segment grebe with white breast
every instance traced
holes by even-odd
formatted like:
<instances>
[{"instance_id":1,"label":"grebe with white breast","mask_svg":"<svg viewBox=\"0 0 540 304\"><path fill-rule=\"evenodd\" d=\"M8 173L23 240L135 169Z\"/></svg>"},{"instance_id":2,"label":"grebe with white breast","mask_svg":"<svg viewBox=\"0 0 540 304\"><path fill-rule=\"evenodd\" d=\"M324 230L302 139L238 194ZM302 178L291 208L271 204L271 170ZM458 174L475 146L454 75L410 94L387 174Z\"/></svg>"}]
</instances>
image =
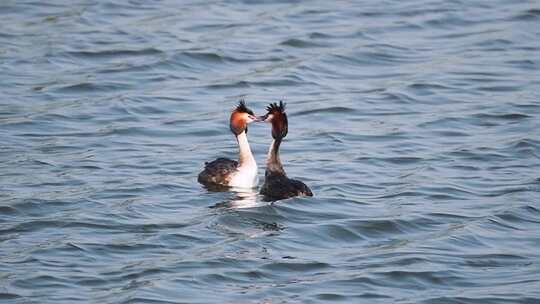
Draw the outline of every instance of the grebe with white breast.
<instances>
[{"instance_id":1,"label":"grebe with white breast","mask_svg":"<svg viewBox=\"0 0 540 304\"><path fill-rule=\"evenodd\" d=\"M198 176L198 182L206 186L212 187L218 186L248 188L252 188L256 186L258 181L257 176L257 166L254 158L247 138L248 124L258 119L250 109L246 107L245 102L242 100L236 108L232 112L230 118L230 130L236 137L239 147L239 161L223 158L219 158L211 162L205 162L205 168Z\"/></svg>"},{"instance_id":2,"label":"grebe with white breast","mask_svg":"<svg viewBox=\"0 0 540 304\"><path fill-rule=\"evenodd\" d=\"M275 103L270 104L267 108L268 113L258 119L272 124L272 137L274 138L268 152L264 184L259 193L270 199L283 199L296 196L313 196L312 192L309 187L302 182L298 180L288 178L284 170L280 160L279 153L280 144L288 132L288 123L287 116L285 112L285 105L281 100L279 104Z\"/></svg>"}]
</instances>

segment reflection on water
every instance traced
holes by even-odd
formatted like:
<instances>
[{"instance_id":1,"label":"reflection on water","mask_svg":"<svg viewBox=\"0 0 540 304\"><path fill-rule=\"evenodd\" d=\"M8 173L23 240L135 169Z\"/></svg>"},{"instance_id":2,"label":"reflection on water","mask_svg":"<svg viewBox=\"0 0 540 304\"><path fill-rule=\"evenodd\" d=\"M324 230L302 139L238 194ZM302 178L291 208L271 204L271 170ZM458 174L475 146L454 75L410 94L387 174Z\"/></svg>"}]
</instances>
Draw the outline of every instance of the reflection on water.
<instances>
[{"instance_id":1,"label":"reflection on water","mask_svg":"<svg viewBox=\"0 0 540 304\"><path fill-rule=\"evenodd\" d=\"M229 188L231 197L224 201L216 204L209 208L239 208L237 209L246 208L252 208L262 206L269 204L270 203L262 201L262 196L259 195L256 189L234 188Z\"/></svg>"}]
</instances>

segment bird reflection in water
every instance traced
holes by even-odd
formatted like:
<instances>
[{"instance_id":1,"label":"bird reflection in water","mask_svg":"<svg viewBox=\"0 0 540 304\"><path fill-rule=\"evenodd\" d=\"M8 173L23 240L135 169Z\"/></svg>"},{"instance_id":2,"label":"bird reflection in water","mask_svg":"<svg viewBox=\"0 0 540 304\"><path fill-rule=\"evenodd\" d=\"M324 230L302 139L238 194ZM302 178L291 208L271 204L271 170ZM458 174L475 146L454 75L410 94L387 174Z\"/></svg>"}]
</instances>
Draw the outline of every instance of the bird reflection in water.
<instances>
[{"instance_id":1,"label":"bird reflection in water","mask_svg":"<svg viewBox=\"0 0 540 304\"><path fill-rule=\"evenodd\" d=\"M268 202L262 201L259 196L257 191L254 189L230 188L229 190L233 196L222 202L215 204L209 208L231 208L235 209L246 208L251 208L263 206L268 204Z\"/></svg>"},{"instance_id":2,"label":"bird reflection in water","mask_svg":"<svg viewBox=\"0 0 540 304\"><path fill-rule=\"evenodd\" d=\"M249 212L238 212L234 210L262 207L271 205L274 203L263 200L261 195L259 195L256 189L240 189L230 188L228 189L232 196L228 199L211 206L208 208L226 210L226 213L219 212L219 214L232 214L230 211L237 215L242 216L242 220L236 222L239 223L249 224L248 226L256 229L246 229L246 227L241 229L242 233L250 238L256 237L264 235L269 236L278 233L284 229L285 227L276 222L268 221L265 210L259 208L255 213ZM236 238L237 236L236 231L235 236Z\"/></svg>"}]
</instances>

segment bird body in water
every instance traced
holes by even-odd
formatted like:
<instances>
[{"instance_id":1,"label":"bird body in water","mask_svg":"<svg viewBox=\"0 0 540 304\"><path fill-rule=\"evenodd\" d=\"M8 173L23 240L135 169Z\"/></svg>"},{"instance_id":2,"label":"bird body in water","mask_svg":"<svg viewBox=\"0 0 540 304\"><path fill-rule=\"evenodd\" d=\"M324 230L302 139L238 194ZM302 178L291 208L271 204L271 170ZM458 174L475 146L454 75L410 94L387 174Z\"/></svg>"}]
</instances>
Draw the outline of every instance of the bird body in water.
<instances>
[{"instance_id":1,"label":"bird body in water","mask_svg":"<svg viewBox=\"0 0 540 304\"><path fill-rule=\"evenodd\" d=\"M208 187L227 187L252 188L256 186L258 182L257 173L258 168L254 158L247 138L248 124L258 119L250 109L246 106L244 101L240 101L239 105L231 113L229 126L231 131L236 137L239 147L239 160L237 161L225 158L219 158L211 162L206 162L204 170L198 175L198 182Z\"/></svg>"},{"instance_id":2,"label":"bird body in water","mask_svg":"<svg viewBox=\"0 0 540 304\"><path fill-rule=\"evenodd\" d=\"M279 104L275 103L270 104L267 108L267 114L259 118L259 120L271 123L272 127L272 134L273 140L269 149L265 174L265 180L263 185L260 190L260 194L271 200L283 199L296 196L313 196L312 192L308 186L301 181L288 178L283 168L279 155L279 149L283 139L288 134L288 123L287 116L285 112L285 105L281 100Z\"/></svg>"}]
</instances>

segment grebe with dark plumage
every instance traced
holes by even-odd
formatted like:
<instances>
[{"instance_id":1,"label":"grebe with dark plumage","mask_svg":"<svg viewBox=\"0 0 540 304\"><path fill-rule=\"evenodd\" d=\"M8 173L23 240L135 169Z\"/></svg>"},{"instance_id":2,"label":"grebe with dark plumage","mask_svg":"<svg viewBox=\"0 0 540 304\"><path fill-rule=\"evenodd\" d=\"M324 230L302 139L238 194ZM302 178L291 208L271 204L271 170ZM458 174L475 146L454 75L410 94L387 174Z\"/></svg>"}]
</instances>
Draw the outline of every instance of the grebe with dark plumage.
<instances>
[{"instance_id":1,"label":"grebe with dark plumage","mask_svg":"<svg viewBox=\"0 0 540 304\"><path fill-rule=\"evenodd\" d=\"M279 104L275 103L270 104L267 108L267 114L259 118L260 120L271 123L272 127L272 134L273 140L268 153L264 184L259 193L270 199L283 199L296 196L313 196L312 192L309 187L302 182L298 180L288 178L281 163L279 155L279 149L282 141L288 132L288 123L287 116L285 112L285 105L281 100Z\"/></svg>"},{"instance_id":2,"label":"grebe with dark plumage","mask_svg":"<svg viewBox=\"0 0 540 304\"><path fill-rule=\"evenodd\" d=\"M198 176L198 182L209 187L229 187L252 188L256 186L258 181L257 176L257 166L254 158L247 138L248 124L258 119L250 109L246 106L243 99L236 108L232 112L230 118L230 130L236 137L239 147L239 161L223 158L219 158L211 162L205 162L205 168Z\"/></svg>"}]
</instances>

